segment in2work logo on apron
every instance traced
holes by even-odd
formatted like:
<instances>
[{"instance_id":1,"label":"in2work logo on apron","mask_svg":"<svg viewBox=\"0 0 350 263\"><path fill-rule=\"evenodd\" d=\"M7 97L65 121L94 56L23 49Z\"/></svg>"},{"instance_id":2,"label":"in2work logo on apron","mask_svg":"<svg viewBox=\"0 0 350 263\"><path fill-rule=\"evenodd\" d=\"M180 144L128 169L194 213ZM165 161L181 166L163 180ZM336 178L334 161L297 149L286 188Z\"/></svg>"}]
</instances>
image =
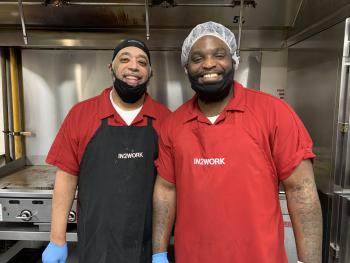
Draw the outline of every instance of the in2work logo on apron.
<instances>
[{"instance_id":1,"label":"in2work logo on apron","mask_svg":"<svg viewBox=\"0 0 350 263\"><path fill-rule=\"evenodd\" d=\"M225 165L225 158L194 158L193 160L193 164L196 165L212 165L210 166L217 165Z\"/></svg>"},{"instance_id":2,"label":"in2work logo on apron","mask_svg":"<svg viewBox=\"0 0 350 263\"><path fill-rule=\"evenodd\" d=\"M117 155L117 159L130 159L143 158L143 152L137 152L135 153L118 153Z\"/></svg>"}]
</instances>

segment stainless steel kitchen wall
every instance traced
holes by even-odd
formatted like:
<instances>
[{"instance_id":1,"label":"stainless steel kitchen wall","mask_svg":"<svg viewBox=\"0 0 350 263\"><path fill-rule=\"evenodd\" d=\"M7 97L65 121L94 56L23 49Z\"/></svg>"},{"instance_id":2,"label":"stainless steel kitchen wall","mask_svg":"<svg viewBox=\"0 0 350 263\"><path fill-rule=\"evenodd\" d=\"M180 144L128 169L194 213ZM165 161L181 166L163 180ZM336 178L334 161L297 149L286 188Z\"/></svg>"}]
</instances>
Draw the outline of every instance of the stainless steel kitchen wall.
<instances>
[{"instance_id":1,"label":"stainless steel kitchen wall","mask_svg":"<svg viewBox=\"0 0 350 263\"><path fill-rule=\"evenodd\" d=\"M289 48L287 81L288 85L286 91L286 100L296 111L304 123L310 134L314 143L314 150L317 156L315 163L315 172L318 189L326 193L333 191L331 181L334 176L334 154L333 149L335 141L335 130L337 121L338 109L338 101L340 81L344 34L345 30L345 23L340 23L334 27L318 34Z\"/></svg>"},{"instance_id":2,"label":"stainless steel kitchen wall","mask_svg":"<svg viewBox=\"0 0 350 263\"><path fill-rule=\"evenodd\" d=\"M314 142L314 151L317 156L314 164L315 176L323 213L324 236L323 241L323 263L329 263L334 262L347 263L350 237L348 231L350 227L347 221L349 212L348 208L342 205L342 198L340 194L349 192L349 151L349 134L348 130L349 120L349 72L349 34L350 28L348 19L336 25L290 47L288 57L288 73L286 95L286 100L291 104L305 124Z\"/></svg>"},{"instance_id":3,"label":"stainless steel kitchen wall","mask_svg":"<svg viewBox=\"0 0 350 263\"><path fill-rule=\"evenodd\" d=\"M25 119L26 130L33 132L33 136L25 138L27 162L31 164L43 164L50 146L64 118L72 106L78 102L97 95L105 88L111 85L111 77L107 67L112 55L112 50L47 50L23 49L22 54ZM152 97L166 105L173 110L192 97L193 93L183 69L180 64L180 52L174 51L151 51L153 75L148 90ZM239 69L234 77L243 84L255 89L259 89L261 65L261 52L255 51L241 52L241 61Z\"/></svg>"}]
</instances>

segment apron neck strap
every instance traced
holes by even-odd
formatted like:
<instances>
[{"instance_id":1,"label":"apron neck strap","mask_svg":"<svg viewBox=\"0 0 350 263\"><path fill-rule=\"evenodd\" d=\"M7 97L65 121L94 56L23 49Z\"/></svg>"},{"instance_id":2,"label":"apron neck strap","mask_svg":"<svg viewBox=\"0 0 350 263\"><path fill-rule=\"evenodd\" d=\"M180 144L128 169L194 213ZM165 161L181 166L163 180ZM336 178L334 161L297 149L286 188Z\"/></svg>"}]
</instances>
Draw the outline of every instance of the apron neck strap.
<instances>
[{"instance_id":1,"label":"apron neck strap","mask_svg":"<svg viewBox=\"0 0 350 263\"><path fill-rule=\"evenodd\" d=\"M102 126L108 126L108 117L107 117L103 119L102 120Z\"/></svg>"},{"instance_id":2,"label":"apron neck strap","mask_svg":"<svg viewBox=\"0 0 350 263\"><path fill-rule=\"evenodd\" d=\"M147 126L152 127L153 125L152 126L153 119L151 117L147 117ZM102 120L102 126L108 126L108 117L103 119Z\"/></svg>"},{"instance_id":3,"label":"apron neck strap","mask_svg":"<svg viewBox=\"0 0 350 263\"><path fill-rule=\"evenodd\" d=\"M153 119L151 117L147 117L147 126L151 127L152 125Z\"/></svg>"}]
</instances>

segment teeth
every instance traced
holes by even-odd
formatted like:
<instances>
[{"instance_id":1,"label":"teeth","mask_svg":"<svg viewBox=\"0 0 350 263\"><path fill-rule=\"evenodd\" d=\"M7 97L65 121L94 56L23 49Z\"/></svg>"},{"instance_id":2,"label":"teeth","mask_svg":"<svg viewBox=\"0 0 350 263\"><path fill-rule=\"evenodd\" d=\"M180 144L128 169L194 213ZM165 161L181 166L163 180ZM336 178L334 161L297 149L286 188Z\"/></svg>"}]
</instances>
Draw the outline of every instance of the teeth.
<instances>
[{"instance_id":1,"label":"teeth","mask_svg":"<svg viewBox=\"0 0 350 263\"><path fill-rule=\"evenodd\" d=\"M138 78L134 76L128 76L126 77L127 79L138 80Z\"/></svg>"},{"instance_id":2,"label":"teeth","mask_svg":"<svg viewBox=\"0 0 350 263\"><path fill-rule=\"evenodd\" d=\"M218 76L218 74L216 73L212 73L210 74L206 74L202 77L207 78L214 78Z\"/></svg>"}]
</instances>

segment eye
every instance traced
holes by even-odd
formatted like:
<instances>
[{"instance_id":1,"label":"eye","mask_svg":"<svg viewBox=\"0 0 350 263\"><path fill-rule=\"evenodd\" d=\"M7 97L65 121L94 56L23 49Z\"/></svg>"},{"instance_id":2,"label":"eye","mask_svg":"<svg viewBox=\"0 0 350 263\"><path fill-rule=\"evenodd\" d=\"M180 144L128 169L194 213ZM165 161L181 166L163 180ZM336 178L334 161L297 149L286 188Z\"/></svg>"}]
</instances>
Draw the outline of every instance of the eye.
<instances>
[{"instance_id":1,"label":"eye","mask_svg":"<svg viewBox=\"0 0 350 263\"><path fill-rule=\"evenodd\" d=\"M215 56L216 58L221 59L225 58L226 56L226 54L221 52L220 53L216 53Z\"/></svg>"},{"instance_id":2,"label":"eye","mask_svg":"<svg viewBox=\"0 0 350 263\"><path fill-rule=\"evenodd\" d=\"M122 63L128 63L129 62L129 58L125 57L121 57L119 61Z\"/></svg>"},{"instance_id":3,"label":"eye","mask_svg":"<svg viewBox=\"0 0 350 263\"><path fill-rule=\"evenodd\" d=\"M203 57L198 55L193 56L191 57L191 61L194 63L197 63L201 62Z\"/></svg>"},{"instance_id":4,"label":"eye","mask_svg":"<svg viewBox=\"0 0 350 263\"><path fill-rule=\"evenodd\" d=\"M144 67L147 66L147 61L143 60L139 60L138 62L140 65Z\"/></svg>"}]
</instances>

